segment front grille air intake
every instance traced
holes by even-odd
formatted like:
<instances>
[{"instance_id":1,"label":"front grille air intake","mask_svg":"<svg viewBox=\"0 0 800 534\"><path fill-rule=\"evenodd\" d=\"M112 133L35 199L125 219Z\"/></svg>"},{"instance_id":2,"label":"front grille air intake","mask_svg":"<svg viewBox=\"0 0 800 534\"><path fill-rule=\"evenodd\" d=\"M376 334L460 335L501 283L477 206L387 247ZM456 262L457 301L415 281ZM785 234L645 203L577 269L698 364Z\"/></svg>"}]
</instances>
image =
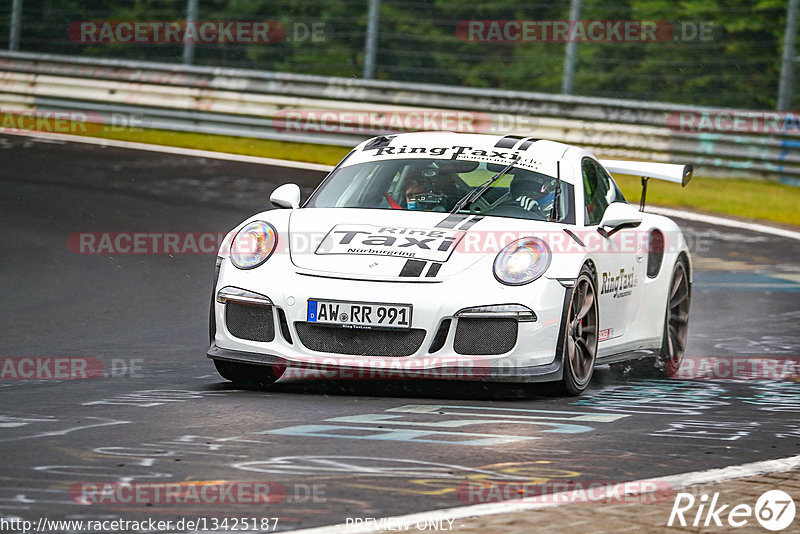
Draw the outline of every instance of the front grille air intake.
<instances>
[{"instance_id":1,"label":"front grille air intake","mask_svg":"<svg viewBox=\"0 0 800 534\"><path fill-rule=\"evenodd\" d=\"M420 329L402 330L354 329L322 326L306 322L296 322L295 327L301 344L311 350L336 354L397 357L411 356L420 348L426 334L425 330Z\"/></svg>"},{"instance_id":2,"label":"front grille air intake","mask_svg":"<svg viewBox=\"0 0 800 534\"><path fill-rule=\"evenodd\" d=\"M275 331L272 306L245 304L229 301L225 305L225 323L228 330L234 337L251 341L270 342L274 340Z\"/></svg>"},{"instance_id":3,"label":"front grille air intake","mask_svg":"<svg viewBox=\"0 0 800 534\"><path fill-rule=\"evenodd\" d=\"M292 337L289 328L285 312L280 308L278 308L278 314L280 329L282 335L285 341L289 344L293 344Z\"/></svg>"},{"instance_id":4,"label":"front grille air intake","mask_svg":"<svg viewBox=\"0 0 800 534\"><path fill-rule=\"evenodd\" d=\"M451 321L450 319L444 319L440 325L436 335L433 340L429 349L428 352L432 354L440 350L444 347L450 329Z\"/></svg>"},{"instance_id":5,"label":"front grille air intake","mask_svg":"<svg viewBox=\"0 0 800 534\"><path fill-rule=\"evenodd\" d=\"M509 352L517 344L518 328L517 320L512 318L459 318L457 322L454 343L455 352L462 355L497 355Z\"/></svg>"}]
</instances>

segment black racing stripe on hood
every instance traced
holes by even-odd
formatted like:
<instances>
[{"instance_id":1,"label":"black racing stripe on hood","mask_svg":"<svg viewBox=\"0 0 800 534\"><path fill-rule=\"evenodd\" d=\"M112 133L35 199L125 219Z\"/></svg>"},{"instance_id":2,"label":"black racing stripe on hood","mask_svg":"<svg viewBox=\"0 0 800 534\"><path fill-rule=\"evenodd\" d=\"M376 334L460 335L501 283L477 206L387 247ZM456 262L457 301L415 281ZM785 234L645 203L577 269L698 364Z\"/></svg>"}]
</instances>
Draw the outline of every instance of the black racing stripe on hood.
<instances>
[{"instance_id":1,"label":"black racing stripe on hood","mask_svg":"<svg viewBox=\"0 0 800 534\"><path fill-rule=\"evenodd\" d=\"M526 150L535 142L539 140L540 139L530 138L521 143L520 146L516 149L521 150Z\"/></svg>"},{"instance_id":2,"label":"black racing stripe on hood","mask_svg":"<svg viewBox=\"0 0 800 534\"><path fill-rule=\"evenodd\" d=\"M419 260L409 259L405 264L402 269L399 276L402 277L419 277L422 273L424 269L428 262Z\"/></svg>"},{"instance_id":3,"label":"black racing stripe on hood","mask_svg":"<svg viewBox=\"0 0 800 534\"><path fill-rule=\"evenodd\" d=\"M437 228L445 228L450 229L454 228L460 223L466 220L470 215L458 214L449 214L447 217L435 226Z\"/></svg>"},{"instance_id":4,"label":"black racing stripe on hood","mask_svg":"<svg viewBox=\"0 0 800 534\"><path fill-rule=\"evenodd\" d=\"M378 136L372 139L363 147L362 151L372 150L389 145L395 136L393 135L381 135L383 136Z\"/></svg>"},{"instance_id":5,"label":"black racing stripe on hood","mask_svg":"<svg viewBox=\"0 0 800 534\"><path fill-rule=\"evenodd\" d=\"M465 231L472 227L475 224L484 218L485 217L481 215L479 216L475 216L463 223L458 229L459 230L463 230Z\"/></svg>"},{"instance_id":6,"label":"black racing stripe on hood","mask_svg":"<svg viewBox=\"0 0 800 534\"><path fill-rule=\"evenodd\" d=\"M442 263L432 263L425 276L428 277L436 277L439 271L442 266Z\"/></svg>"}]
</instances>

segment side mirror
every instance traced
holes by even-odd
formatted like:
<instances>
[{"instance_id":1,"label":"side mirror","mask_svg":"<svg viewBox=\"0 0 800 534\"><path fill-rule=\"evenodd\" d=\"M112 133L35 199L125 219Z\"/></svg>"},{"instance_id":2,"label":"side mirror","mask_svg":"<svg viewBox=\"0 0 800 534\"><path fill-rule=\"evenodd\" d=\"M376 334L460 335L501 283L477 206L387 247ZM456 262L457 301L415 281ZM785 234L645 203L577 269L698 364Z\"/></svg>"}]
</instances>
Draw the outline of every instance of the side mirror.
<instances>
[{"instance_id":1,"label":"side mirror","mask_svg":"<svg viewBox=\"0 0 800 534\"><path fill-rule=\"evenodd\" d=\"M614 202L608 206L599 225L598 231L606 237L612 235L618 231L625 228L631 228L639 226L643 220L641 212L631 205L623 202Z\"/></svg>"},{"instance_id":2,"label":"side mirror","mask_svg":"<svg viewBox=\"0 0 800 534\"><path fill-rule=\"evenodd\" d=\"M276 206L282 208L298 209L300 205L301 193L299 186L293 183L289 183L280 186L274 190L270 197L270 202Z\"/></svg>"}]
</instances>

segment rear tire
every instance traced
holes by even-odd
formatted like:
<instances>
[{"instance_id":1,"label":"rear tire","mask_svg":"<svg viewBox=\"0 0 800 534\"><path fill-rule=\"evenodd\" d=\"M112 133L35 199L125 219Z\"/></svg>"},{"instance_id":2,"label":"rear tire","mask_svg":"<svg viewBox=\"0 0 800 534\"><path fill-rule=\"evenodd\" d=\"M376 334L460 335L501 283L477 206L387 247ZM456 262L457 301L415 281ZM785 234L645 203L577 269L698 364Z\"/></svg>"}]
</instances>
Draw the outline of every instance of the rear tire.
<instances>
[{"instance_id":1,"label":"rear tire","mask_svg":"<svg viewBox=\"0 0 800 534\"><path fill-rule=\"evenodd\" d=\"M688 320L691 292L687 268L683 260L678 260L673 268L666 305L664 329L662 336L662 347L656 359L656 366L669 376L676 376L682 364L686 344L688 328Z\"/></svg>"},{"instance_id":2,"label":"rear tire","mask_svg":"<svg viewBox=\"0 0 800 534\"><path fill-rule=\"evenodd\" d=\"M214 364L218 373L225 379L245 387L263 388L271 384L278 379L270 366L247 364L222 360L214 359Z\"/></svg>"},{"instance_id":3,"label":"rear tire","mask_svg":"<svg viewBox=\"0 0 800 534\"><path fill-rule=\"evenodd\" d=\"M598 311L596 285L593 272L585 265L577 278L565 317L564 333L561 340L562 348L563 375L561 381L556 384L556 388L559 393L570 396L578 396L588 387L593 373L597 353L599 312Z\"/></svg>"}]
</instances>

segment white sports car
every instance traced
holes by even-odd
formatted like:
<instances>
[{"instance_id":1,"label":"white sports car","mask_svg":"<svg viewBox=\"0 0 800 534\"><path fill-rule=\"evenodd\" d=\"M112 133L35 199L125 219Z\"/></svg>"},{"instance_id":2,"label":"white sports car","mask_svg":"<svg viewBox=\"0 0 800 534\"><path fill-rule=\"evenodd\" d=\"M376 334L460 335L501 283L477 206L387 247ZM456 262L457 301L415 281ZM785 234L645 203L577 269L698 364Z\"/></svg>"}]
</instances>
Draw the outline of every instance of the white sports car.
<instances>
[{"instance_id":1,"label":"white sports car","mask_svg":"<svg viewBox=\"0 0 800 534\"><path fill-rule=\"evenodd\" d=\"M299 186L285 183L269 197L277 208L251 216L228 235L219 252L210 321L211 344L208 354L224 379L261 386L272 381L311 378L432 378L514 382L555 382L563 393L578 396L588 385L595 366L656 353L656 367L673 374L680 365L686 341L691 284L691 265L688 249L678 226L668 218L643 212L647 179L662 179L686 185L692 174L689 165L599 160L582 148L531 138L435 132L379 136L360 144L330 173L301 207ZM640 209L628 204L609 173L641 176L644 189Z\"/></svg>"}]
</instances>

